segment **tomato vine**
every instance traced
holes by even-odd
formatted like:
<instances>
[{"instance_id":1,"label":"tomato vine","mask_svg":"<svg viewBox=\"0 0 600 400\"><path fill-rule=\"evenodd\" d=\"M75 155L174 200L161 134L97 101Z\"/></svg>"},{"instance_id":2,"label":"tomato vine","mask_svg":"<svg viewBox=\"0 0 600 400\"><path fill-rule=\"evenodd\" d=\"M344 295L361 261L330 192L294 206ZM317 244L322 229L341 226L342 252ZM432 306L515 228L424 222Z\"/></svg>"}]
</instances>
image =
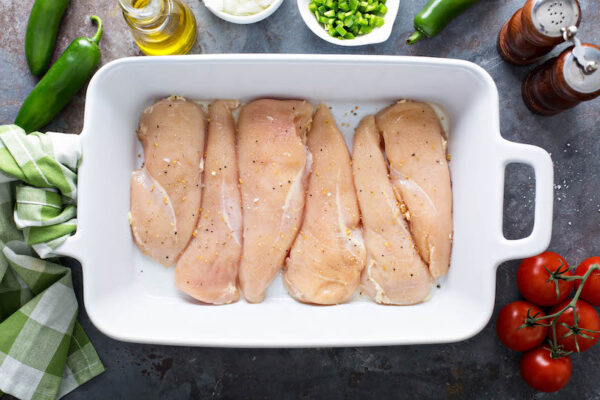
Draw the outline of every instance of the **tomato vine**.
<instances>
[{"instance_id":1,"label":"tomato vine","mask_svg":"<svg viewBox=\"0 0 600 400\"><path fill-rule=\"evenodd\" d=\"M579 326L580 318L577 312L577 303L584 287L585 283L594 271L600 271L600 264L594 264L588 269L584 275L565 275L569 268L563 271L561 262L561 266L555 271L551 271L547 268L545 268L550 276L548 282L555 282L557 297L559 297L558 280L571 281L581 281L573 297L566 306L554 313L541 316L536 315L531 315L529 311L525 322L519 329L527 327L532 327L537 325L549 327L552 333L552 337L550 343L551 357L558 358L570 355L573 351L565 351L559 343L557 335L557 326L559 323L570 330L561 338L564 338L573 335L577 352L580 352L578 337L580 336L587 339L594 339L588 333L593 333L600 334L600 331L584 328ZM573 312L573 325L569 325L563 322L558 322L559 318L571 308ZM542 322L550 320L546 323Z\"/></svg>"}]
</instances>

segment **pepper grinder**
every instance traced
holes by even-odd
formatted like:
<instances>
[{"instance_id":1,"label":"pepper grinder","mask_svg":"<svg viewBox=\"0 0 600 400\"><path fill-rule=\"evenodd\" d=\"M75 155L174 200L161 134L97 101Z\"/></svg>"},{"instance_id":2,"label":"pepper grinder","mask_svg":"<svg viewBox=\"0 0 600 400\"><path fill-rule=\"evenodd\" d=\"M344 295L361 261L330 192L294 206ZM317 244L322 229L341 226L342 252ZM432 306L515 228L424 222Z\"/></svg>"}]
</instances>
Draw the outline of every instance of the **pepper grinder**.
<instances>
[{"instance_id":1,"label":"pepper grinder","mask_svg":"<svg viewBox=\"0 0 600 400\"><path fill-rule=\"evenodd\" d=\"M525 103L531 111L543 115L554 115L573 107L584 101L592 100L600 95L600 47L592 44L582 43L574 36L578 29L574 26L563 30L565 39L571 41L574 45L563 51L558 57L551 59L537 67L529 73L522 85L522 94Z\"/></svg>"},{"instance_id":2,"label":"pepper grinder","mask_svg":"<svg viewBox=\"0 0 600 400\"><path fill-rule=\"evenodd\" d=\"M549 52L564 40L560 28L579 25L581 17L581 10L577 0L527 0L524 6L515 13L503 26L498 35L497 49L502 58L506 61L518 65L524 65L533 63Z\"/></svg>"}]
</instances>

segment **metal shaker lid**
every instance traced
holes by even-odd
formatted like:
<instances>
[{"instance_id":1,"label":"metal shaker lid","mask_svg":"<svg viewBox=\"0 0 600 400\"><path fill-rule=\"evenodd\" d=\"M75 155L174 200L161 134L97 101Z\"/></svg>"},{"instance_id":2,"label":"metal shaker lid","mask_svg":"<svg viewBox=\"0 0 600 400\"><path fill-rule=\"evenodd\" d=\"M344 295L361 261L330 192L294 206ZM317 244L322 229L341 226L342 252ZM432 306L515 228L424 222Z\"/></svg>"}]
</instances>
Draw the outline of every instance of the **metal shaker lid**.
<instances>
[{"instance_id":1,"label":"metal shaker lid","mask_svg":"<svg viewBox=\"0 0 600 400\"><path fill-rule=\"evenodd\" d=\"M563 67L563 75L568 85L574 90L580 93L593 93L600 90L600 64L600 51L597 47L585 44L574 47L572 51L568 54ZM580 64L582 59L588 67L587 72L584 65ZM576 50L577 54L573 55ZM593 66L595 62L596 67Z\"/></svg>"},{"instance_id":2,"label":"metal shaker lid","mask_svg":"<svg viewBox=\"0 0 600 400\"><path fill-rule=\"evenodd\" d=\"M580 8L577 0L536 0L531 12L531 19L536 29L541 33L549 37L558 37L562 36L561 27L576 25L579 19L580 13Z\"/></svg>"}]
</instances>

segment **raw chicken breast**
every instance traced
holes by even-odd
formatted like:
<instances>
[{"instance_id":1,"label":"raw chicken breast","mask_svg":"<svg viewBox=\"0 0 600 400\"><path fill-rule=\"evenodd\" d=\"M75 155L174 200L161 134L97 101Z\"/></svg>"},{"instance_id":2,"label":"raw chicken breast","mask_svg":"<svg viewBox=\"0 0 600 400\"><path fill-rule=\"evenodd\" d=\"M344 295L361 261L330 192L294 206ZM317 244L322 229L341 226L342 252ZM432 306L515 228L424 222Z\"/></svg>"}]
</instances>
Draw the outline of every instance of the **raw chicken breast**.
<instances>
[{"instance_id":1,"label":"raw chicken breast","mask_svg":"<svg viewBox=\"0 0 600 400\"><path fill-rule=\"evenodd\" d=\"M302 219L304 206L307 175L310 170L310 154L304 144L306 135L310 125L313 107L306 101L261 99L251 102L242 108L239 118L239 139L238 144L239 164L243 211L243 249L239 275L240 287L246 299L251 303L263 302L266 289L282 268L283 262L298 232Z\"/></svg>"},{"instance_id":2,"label":"raw chicken breast","mask_svg":"<svg viewBox=\"0 0 600 400\"><path fill-rule=\"evenodd\" d=\"M177 263L175 274L175 284L179 289L200 301L215 304L227 304L238 300L237 278L242 247L241 238L242 221L236 150L236 136L235 123L230 111L238 107L238 102L218 100L209 105L209 124L206 154L204 183L201 213L193 239Z\"/></svg>"},{"instance_id":3,"label":"raw chicken breast","mask_svg":"<svg viewBox=\"0 0 600 400\"><path fill-rule=\"evenodd\" d=\"M392 181L399 200L403 202L408 210L405 214L418 249L424 261L428 263L431 274L435 278L445 274L448 270L451 252L453 228L452 213L452 195L444 132L435 111L426 103L407 101L401 101L377 113L376 123L384 138L386 154L390 164Z\"/></svg>"},{"instance_id":4,"label":"raw chicken breast","mask_svg":"<svg viewBox=\"0 0 600 400\"><path fill-rule=\"evenodd\" d=\"M156 103L144 110L139 122L138 137L144 148L145 163L143 168L132 172L130 198L130 222L133 235L140 250L165 266L174 264L189 242L196 224L199 214L203 157L206 126L206 119L203 111L197 104L179 97L172 96Z\"/></svg>"},{"instance_id":5,"label":"raw chicken breast","mask_svg":"<svg viewBox=\"0 0 600 400\"><path fill-rule=\"evenodd\" d=\"M308 135L308 148L313 156L312 171L309 178L308 193L304 218L300 232L295 241L286 264L283 281L290 295L302 302L329 305L342 303L350 299L359 284L360 274L365 265L366 253L362 236L359 226L360 221L358 205L352 175L352 169L348 149L327 106L320 105L314 117L312 127Z\"/></svg>"},{"instance_id":6,"label":"raw chicken breast","mask_svg":"<svg viewBox=\"0 0 600 400\"><path fill-rule=\"evenodd\" d=\"M378 303L404 305L419 303L427 299L433 282L427 266L420 257L416 249L409 230L400 210L400 205L396 200L381 147L381 137L377 130L373 116L367 116L360 123L355 133L353 151L353 173L361 212L367 256L366 267L362 273L361 288Z\"/></svg>"}]
</instances>

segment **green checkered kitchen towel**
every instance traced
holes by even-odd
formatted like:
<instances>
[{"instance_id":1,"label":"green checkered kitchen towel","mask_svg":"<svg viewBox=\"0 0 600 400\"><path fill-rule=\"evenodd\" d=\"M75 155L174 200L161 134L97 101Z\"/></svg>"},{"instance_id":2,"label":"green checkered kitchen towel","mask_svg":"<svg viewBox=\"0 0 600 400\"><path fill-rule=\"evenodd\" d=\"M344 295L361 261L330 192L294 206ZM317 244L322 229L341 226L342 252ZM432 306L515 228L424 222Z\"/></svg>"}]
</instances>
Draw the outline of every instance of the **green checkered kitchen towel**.
<instances>
[{"instance_id":1,"label":"green checkered kitchen towel","mask_svg":"<svg viewBox=\"0 0 600 400\"><path fill-rule=\"evenodd\" d=\"M22 399L49 400L59 398L105 370L102 363L84 331L76 320L78 305L73 289L70 269L57 264L52 257L52 251L62 244L76 228L76 194L77 168L81 155L78 136L54 133L26 135L22 129L13 125L0 126L0 390Z\"/></svg>"}]
</instances>

